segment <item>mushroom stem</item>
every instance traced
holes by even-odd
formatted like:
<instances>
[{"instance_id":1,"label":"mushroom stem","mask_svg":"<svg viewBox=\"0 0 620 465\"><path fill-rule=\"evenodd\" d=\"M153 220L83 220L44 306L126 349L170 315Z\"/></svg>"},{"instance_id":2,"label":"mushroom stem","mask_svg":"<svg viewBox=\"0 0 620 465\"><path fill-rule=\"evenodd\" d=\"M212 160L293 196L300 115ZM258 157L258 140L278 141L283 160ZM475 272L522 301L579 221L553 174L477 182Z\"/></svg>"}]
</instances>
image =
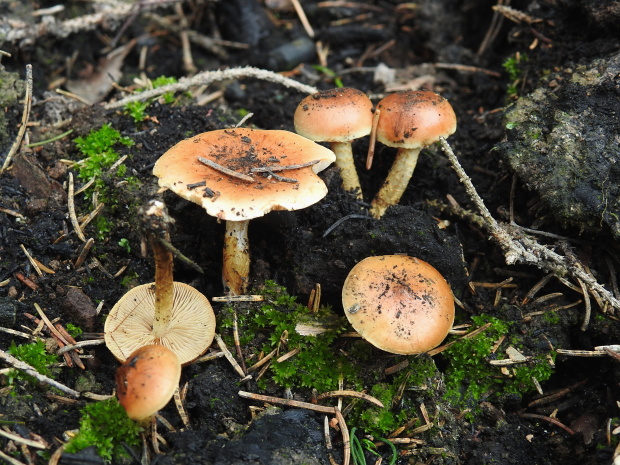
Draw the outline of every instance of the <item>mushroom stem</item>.
<instances>
[{"instance_id":1,"label":"mushroom stem","mask_svg":"<svg viewBox=\"0 0 620 465\"><path fill-rule=\"evenodd\" d=\"M156 342L164 335L171 319L174 296L173 277L173 255L161 242L156 236L151 235L150 240L154 255L155 265L155 314L153 322L153 333Z\"/></svg>"},{"instance_id":2,"label":"mushroom stem","mask_svg":"<svg viewBox=\"0 0 620 465\"><path fill-rule=\"evenodd\" d=\"M343 184L343 188L347 191L351 191L356 195L358 199L362 200L363 197L360 183L354 162L351 142L331 142L330 147L336 156L335 165L339 168Z\"/></svg>"},{"instance_id":3,"label":"mushroom stem","mask_svg":"<svg viewBox=\"0 0 620 465\"><path fill-rule=\"evenodd\" d=\"M232 295L242 295L246 293L249 276L250 258L250 253L248 235L248 230L249 220L243 220L241 221L226 221L226 229L224 241L223 260L223 268L222 275L224 285Z\"/></svg>"},{"instance_id":4,"label":"mushroom stem","mask_svg":"<svg viewBox=\"0 0 620 465\"><path fill-rule=\"evenodd\" d=\"M381 188L371 203L370 214L377 219L381 218L389 206L397 204L402 196L411 178L417 163L420 148L411 149L399 148L394 162Z\"/></svg>"}]
</instances>

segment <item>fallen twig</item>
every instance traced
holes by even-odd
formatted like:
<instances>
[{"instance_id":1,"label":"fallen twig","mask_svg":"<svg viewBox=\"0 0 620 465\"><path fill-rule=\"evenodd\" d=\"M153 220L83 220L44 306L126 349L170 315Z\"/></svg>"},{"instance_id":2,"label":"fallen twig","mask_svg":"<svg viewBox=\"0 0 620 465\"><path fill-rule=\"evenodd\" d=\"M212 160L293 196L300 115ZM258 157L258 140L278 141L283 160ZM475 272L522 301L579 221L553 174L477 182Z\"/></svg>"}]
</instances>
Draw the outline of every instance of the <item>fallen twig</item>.
<instances>
[{"instance_id":1,"label":"fallen twig","mask_svg":"<svg viewBox=\"0 0 620 465\"><path fill-rule=\"evenodd\" d=\"M440 142L443 150L464 186L468 195L478 210L482 220L480 225L496 240L502 249L506 263L510 265L519 263L533 265L558 275L570 275L576 280L583 282L589 289L597 292L601 298L617 310L620 310L620 301L610 292L597 282L595 278L580 267L573 264L565 257L545 246L540 244L533 238L523 234L517 226L507 225L500 225L492 216L474 187L472 182L461 166L456 156L445 139L441 138Z\"/></svg>"},{"instance_id":2,"label":"fallen twig","mask_svg":"<svg viewBox=\"0 0 620 465\"><path fill-rule=\"evenodd\" d=\"M344 447L344 456L343 465L348 465L350 461L350 441L348 429L345 421L340 410L336 407L331 407L323 406L311 403L262 395L243 391L239 391L238 393L240 397L251 399L273 404L277 404L292 407L301 408L323 413L334 414L340 426Z\"/></svg>"},{"instance_id":3,"label":"fallen twig","mask_svg":"<svg viewBox=\"0 0 620 465\"><path fill-rule=\"evenodd\" d=\"M542 415L530 413L520 413L519 416L523 418L534 419L539 420L546 421L555 425L561 428L569 434L574 436L575 432L572 429L562 423L558 420L554 418Z\"/></svg>"},{"instance_id":4,"label":"fallen twig","mask_svg":"<svg viewBox=\"0 0 620 465\"><path fill-rule=\"evenodd\" d=\"M0 31L4 33L3 41L8 42L13 42L25 39L32 42L41 37L48 36L63 38L75 33L94 29L98 27L103 23L108 23L112 24L125 19L130 14L134 4L133 2L129 3L115 2L115 6L96 13L80 16L63 21L48 22L42 21L36 24L23 27L10 27L6 21L0 21ZM162 5L162 2L141 2L141 10L152 10Z\"/></svg>"},{"instance_id":5,"label":"fallen twig","mask_svg":"<svg viewBox=\"0 0 620 465\"><path fill-rule=\"evenodd\" d=\"M100 345L105 343L104 339L93 339L91 340L86 340L74 343L66 346L58 350L58 355L68 351L75 350L90 346Z\"/></svg>"},{"instance_id":6,"label":"fallen twig","mask_svg":"<svg viewBox=\"0 0 620 465\"><path fill-rule=\"evenodd\" d=\"M240 377L242 381L253 378L251 375L247 375L239 364L234 358L232 354L220 336L216 333L215 338L217 343L220 349L224 354L225 357L233 367Z\"/></svg>"},{"instance_id":7,"label":"fallen twig","mask_svg":"<svg viewBox=\"0 0 620 465\"><path fill-rule=\"evenodd\" d=\"M317 88L309 86L271 71L252 67L240 67L238 68L230 68L225 70L205 71L190 78L181 78L178 83L171 84L134 94L117 101L106 104L104 108L109 109L120 108L131 102L148 100L168 92L183 92L194 86L202 86L209 85L215 82L226 80L236 80L244 78L252 78L264 80L292 88L304 93L311 94L318 92Z\"/></svg>"},{"instance_id":8,"label":"fallen twig","mask_svg":"<svg viewBox=\"0 0 620 465\"><path fill-rule=\"evenodd\" d=\"M41 374L34 368L28 364L19 360L6 352L0 349L0 358L4 360L14 368L23 372L35 378L39 381L54 387L67 394L75 397L79 397L80 393L58 382L53 379Z\"/></svg>"},{"instance_id":9,"label":"fallen twig","mask_svg":"<svg viewBox=\"0 0 620 465\"><path fill-rule=\"evenodd\" d=\"M39 449L45 449L49 448L49 444L45 442L41 437L41 441L37 441L30 439L24 438L20 435L8 432L0 429L0 435L13 441L22 444Z\"/></svg>"},{"instance_id":10,"label":"fallen twig","mask_svg":"<svg viewBox=\"0 0 620 465\"><path fill-rule=\"evenodd\" d=\"M210 167L227 175L248 182L255 182L256 180L250 176L235 171L221 165L209 159L202 157L198 157L198 161L205 165Z\"/></svg>"},{"instance_id":11,"label":"fallen twig","mask_svg":"<svg viewBox=\"0 0 620 465\"><path fill-rule=\"evenodd\" d=\"M80 226L78 222L75 210L74 197L74 184L73 177L72 173L69 173L68 182L68 210L71 222L78 237L84 242L86 242L86 239Z\"/></svg>"},{"instance_id":12,"label":"fallen twig","mask_svg":"<svg viewBox=\"0 0 620 465\"><path fill-rule=\"evenodd\" d=\"M26 87L24 109L23 111L21 124L16 138L8 153L0 171L1 176L8 167L13 157L19 148L26 130L26 127L28 122L31 109L32 101L33 84L32 65L28 64L26 67Z\"/></svg>"},{"instance_id":13,"label":"fallen twig","mask_svg":"<svg viewBox=\"0 0 620 465\"><path fill-rule=\"evenodd\" d=\"M330 397L352 397L362 399L379 407L384 409L384 406L382 402L374 397L364 393L350 390L338 390L336 391L331 391L321 394L317 396L317 401Z\"/></svg>"}]
</instances>

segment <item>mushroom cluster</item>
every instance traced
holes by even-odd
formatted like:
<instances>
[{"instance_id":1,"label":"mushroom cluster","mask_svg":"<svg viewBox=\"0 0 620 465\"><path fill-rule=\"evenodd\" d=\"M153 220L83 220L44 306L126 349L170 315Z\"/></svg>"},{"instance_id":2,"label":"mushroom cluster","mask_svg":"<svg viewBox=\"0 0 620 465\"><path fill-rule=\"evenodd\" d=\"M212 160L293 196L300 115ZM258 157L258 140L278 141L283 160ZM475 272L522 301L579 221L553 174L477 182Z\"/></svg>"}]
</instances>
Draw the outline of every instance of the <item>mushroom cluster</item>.
<instances>
[{"instance_id":1,"label":"mushroom cluster","mask_svg":"<svg viewBox=\"0 0 620 465\"><path fill-rule=\"evenodd\" d=\"M331 164L336 158L332 151L302 136L284 130L261 130L245 128L233 128L202 133L180 142L166 152L155 164L153 172L159 179L160 186L170 189L178 195L203 207L207 213L226 222L222 275L225 286L232 295L243 295L247 290L250 262L248 234L248 224L251 219L260 217L273 210L295 210L304 208L321 200L327 193L327 187L317 174Z\"/></svg>"},{"instance_id":2,"label":"mushroom cluster","mask_svg":"<svg viewBox=\"0 0 620 465\"><path fill-rule=\"evenodd\" d=\"M391 353L400 354L416 354L426 352L439 345L447 335L453 324L455 313L454 301L449 284L437 270L423 260L403 255L370 256L356 264L346 278L342 291L342 301L346 317L357 332L375 347Z\"/></svg>"}]
</instances>

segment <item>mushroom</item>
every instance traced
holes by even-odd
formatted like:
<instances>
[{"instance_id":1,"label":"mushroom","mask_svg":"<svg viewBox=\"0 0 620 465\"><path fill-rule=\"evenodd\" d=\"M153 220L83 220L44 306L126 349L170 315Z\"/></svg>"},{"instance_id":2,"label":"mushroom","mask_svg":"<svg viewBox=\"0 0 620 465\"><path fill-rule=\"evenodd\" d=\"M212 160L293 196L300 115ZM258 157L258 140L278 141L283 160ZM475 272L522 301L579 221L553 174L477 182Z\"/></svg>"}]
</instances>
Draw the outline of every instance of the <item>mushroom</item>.
<instances>
[{"instance_id":1,"label":"mushroom","mask_svg":"<svg viewBox=\"0 0 620 465\"><path fill-rule=\"evenodd\" d=\"M355 193L362 200L362 193L352 151L352 141L370 134L373 117L373 105L367 95L355 88L338 88L318 92L303 99L299 104L294 115L294 125L297 133L311 140L330 143L330 147L336 156L336 164L340 170L344 189Z\"/></svg>"},{"instance_id":2,"label":"mushroom","mask_svg":"<svg viewBox=\"0 0 620 465\"><path fill-rule=\"evenodd\" d=\"M249 219L260 217L273 210L297 210L316 203L326 195L327 187L317 174L335 160L334 154L328 149L297 134L280 130L258 130L246 128L234 128L203 133L180 142L170 149L156 162L153 172L159 179L160 186L168 188L185 199L199 204L211 215L226 222L223 258L223 283L231 294L240 295L245 293L248 285L250 260L248 236Z\"/></svg>"},{"instance_id":3,"label":"mushroom","mask_svg":"<svg viewBox=\"0 0 620 465\"><path fill-rule=\"evenodd\" d=\"M162 345L147 345L139 348L128 357L125 363L116 370L116 392L119 402L124 408L129 418L139 421L147 420L166 405L172 397L179 384L181 372L181 365L178 357L174 352Z\"/></svg>"},{"instance_id":4,"label":"mushroom","mask_svg":"<svg viewBox=\"0 0 620 465\"><path fill-rule=\"evenodd\" d=\"M216 322L215 316L209 301L205 296L191 286L180 282L174 282L172 272L173 258L171 253L164 245L158 236L157 229L167 239L166 224L172 221L167 215L163 202L153 201L144 212L143 223L149 223L150 232L147 232L153 249L155 262L155 282L137 286L128 291L114 306L107 317L104 327L104 337L107 347L119 361L125 362L130 354L140 347L152 344L163 345L175 352L182 364L188 363L204 353L214 339Z\"/></svg>"},{"instance_id":5,"label":"mushroom","mask_svg":"<svg viewBox=\"0 0 620 465\"><path fill-rule=\"evenodd\" d=\"M379 349L396 354L416 354L426 352L439 345L452 327L455 313L454 300L449 285L439 272L429 264L417 258L402 255L371 256L356 264L350 272L345 281L342 292L342 300L345 314L354 329L365 339Z\"/></svg>"},{"instance_id":6,"label":"mushroom","mask_svg":"<svg viewBox=\"0 0 620 465\"><path fill-rule=\"evenodd\" d=\"M388 146L398 148L396 158L381 188L371 203L370 214L376 218L381 218L389 206L397 204L402 196L407 186L415 168L420 150L454 133L456 129L456 116L449 102L444 98L430 91L405 91L388 95L378 103L377 108L380 112L376 133L376 140Z\"/></svg>"}]
</instances>

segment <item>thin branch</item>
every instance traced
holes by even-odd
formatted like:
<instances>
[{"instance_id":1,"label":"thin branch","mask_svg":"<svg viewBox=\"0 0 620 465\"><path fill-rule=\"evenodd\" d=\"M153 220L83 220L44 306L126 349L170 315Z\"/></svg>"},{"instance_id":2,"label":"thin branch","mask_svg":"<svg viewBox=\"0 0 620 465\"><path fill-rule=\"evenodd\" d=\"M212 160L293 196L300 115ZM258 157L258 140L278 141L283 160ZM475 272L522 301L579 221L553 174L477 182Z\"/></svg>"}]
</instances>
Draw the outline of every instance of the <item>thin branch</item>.
<instances>
[{"instance_id":1,"label":"thin branch","mask_svg":"<svg viewBox=\"0 0 620 465\"><path fill-rule=\"evenodd\" d=\"M59 349L57 353L60 354L73 350L80 349L84 347L104 344L106 342L102 339L93 339L91 340L86 340L78 342L74 344L67 345L63 348Z\"/></svg>"},{"instance_id":2,"label":"thin branch","mask_svg":"<svg viewBox=\"0 0 620 465\"><path fill-rule=\"evenodd\" d=\"M183 92L192 87L209 85L215 82L226 80L236 80L244 78L253 78L267 81L282 85L299 91L303 93L312 94L318 92L317 88L309 86L271 71L252 67L241 67L237 68L230 68L225 70L205 71L190 78L181 78L178 83L171 84L131 95L115 102L109 103L104 107L107 109L112 109L124 107L128 103L138 101L145 101L164 94L168 92Z\"/></svg>"},{"instance_id":3,"label":"thin branch","mask_svg":"<svg viewBox=\"0 0 620 465\"><path fill-rule=\"evenodd\" d=\"M220 172L232 177L248 182L256 182L256 180L250 176L240 173L225 167L211 160L207 159L203 157L198 157L198 161Z\"/></svg>"},{"instance_id":4,"label":"thin branch","mask_svg":"<svg viewBox=\"0 0 620 465\"><path fill-rule=\"evenodd\" d=\"M310 38L315 38L315 33L312 27L309 22L301 4L300 4L299 0L291 0L295 10L305 31Z\"/></svg>"},{"instance_id":5,"label":"thin branch","mask_svg":"<svg viewBox=\"0 0 620 465\"><path fill-rule=\"evenodd\" d=\"M70 220L78 237L84 242L86 242L86 239L80 226L76 216L74 200L74 186L73 175L70 171L68 179L68 196L67 194L68 209Z\"/></svg>"},{"instance_id":6,"label":"thin branch","mask_svg":"<svg viewBox=\"0 0 620 465\"><path fill-rule=\"evenodd\" d=\"M352 397L361 399L373 404L381 408L385 408L382 402L374 397L364 393L350 390L339 390L333 391L326 392L317 396L317 402L325 398L334 397Z\"/></svg>"},{"instance_id":7,"label":"thin branch","mask_svg":"<svg viewBox=\"0 0 620 465\"><path fill-rule=\"evenodd\" d=\"M42 21L36 24L20 28L14 27L10 27L6 21L0 21L0 31L4 33L3 42L14 42L25 39L34 42L40 37L49 36L64 38L72 34L84 31L96 29L103 23L108 23L112 24L116 22L125 20L134 6L134 2L129 3L115 2L114 8L108 8L96 13L80 16L63 21L50 22ZM152 10L177 0L162 2L139 2L142 10Z\"/></svg>"},{"instance_id":8,"label":"thin branch","mask_svg":"<svg viewBox=\"0 0 620 465\"><path fill-rule=\"evenodd\" d=\"M575 432L572 429L562 423L558 420L554 418L542 415L530 413L520 413L519 416L523 418L539 420L546 421L557 426L561 428L569 434L574 436Z\"/></svg>"},{"instance_id":9,"label":"thin branch","mask_svg":"<svg viewBox=\"0 0 620 465\"><path fill-rule=\"evenodd\" d=\"M275 165L259 167L254 167L249 171L257 173L264 172L270 173L288 170L292 170L299 169L306 167L312 166L318 163L321 160L314 160L307 163L288 165Z\"/></svg>"},{"instance_id":10,"label":"thin branch","mask_svg":"<svg viewBox=\"0 0 620 465\"><path fill-rule=\"evenodd\" d=\"M468 195L480 213L481 219L481 226L498 242L504 254L506 263L510 265L518 263L533 265L561 276L570 275L576 280L580 280L590 289L596 292L616 310L620 310L620 301L609 291L596 281L594 277L577 264L572 263L565 257L545 246L540 244L533 238L523 234L519 228L511 225L501 225L493 218L473 185L469 177L460 165L456 156L445 139L441 138L440 142L443 150L465 188Z\"/></svg>"},{"instance_id":11,"label":"thin branch","mask_svg":"<svg viewBox=\"0 0 620 465\"><path fill-rule=\"evenodd\" d=\"M0 349L0 359L4 360L15 368L35 378L40 381L58 389L67 394L75 397L79 397L80 393L48 377L37 372L35 368L26 363L21 361Z\"/></svg>"},{"instance_id":12,"label":"thin branch","mask_svg":"<svg viewBox=\"0 0 620 465\"><path fill-rule=\"evenodd\" d=\"M192 268L201 274L205 273L201 267L186 256L179 250L167 240L163 238L158 238L158 239L164 247L172 253L175 257L188 266Z\"/></svg>"},{"instance_id":13,"label":"thin branch","mask_svg":"<svg viewBox=\"0 0 620 465\"><path fill-rule=\"evenodd\" d=\"M29 64L26 67L26 87L24 108L20 127L16 138L0 170L0 176L7 169L13 157L18 150L24 136L29 118L32 102L33 83L32 66L33 65Z\"/></svg>"},{"instance_id":14,"label":"thin branch","mask_svg":"<svg viewBox=\"0 0 620 465\"><path fill-rule=\"evenodd\" d=\"M225 357L233 367L240 377L242 381L253 378L252 376L246 374L242 368L237 362L221 337L216 333L215 338L217 343L220 349L224 354Z\"/></svg>"},{"instance_id":15,"label":"thin branch","mask_svg":"<svg viewBox=\"0 0 620 465\"><path fill-rule=\"evenodd\" d=\"M261 173L268 179L274 178L276 181L292 183L296 183L300 182L297 179L293 178L284 177L270 171L265 171Z\"/></svg>"},{"instance_id":16,"label":"thin branch","mask_svg":"<svg viewBox=\"0 0 620 465\"><path fill-rule=\"evenodd\" d=\"M241 397L255 400L272 404L276 404L285 406L305 409L328 414L335 414L335 407L323 406L311 403L281 398L242 391L238 391L238 395Z\"/></svg>"}]
</instances>

